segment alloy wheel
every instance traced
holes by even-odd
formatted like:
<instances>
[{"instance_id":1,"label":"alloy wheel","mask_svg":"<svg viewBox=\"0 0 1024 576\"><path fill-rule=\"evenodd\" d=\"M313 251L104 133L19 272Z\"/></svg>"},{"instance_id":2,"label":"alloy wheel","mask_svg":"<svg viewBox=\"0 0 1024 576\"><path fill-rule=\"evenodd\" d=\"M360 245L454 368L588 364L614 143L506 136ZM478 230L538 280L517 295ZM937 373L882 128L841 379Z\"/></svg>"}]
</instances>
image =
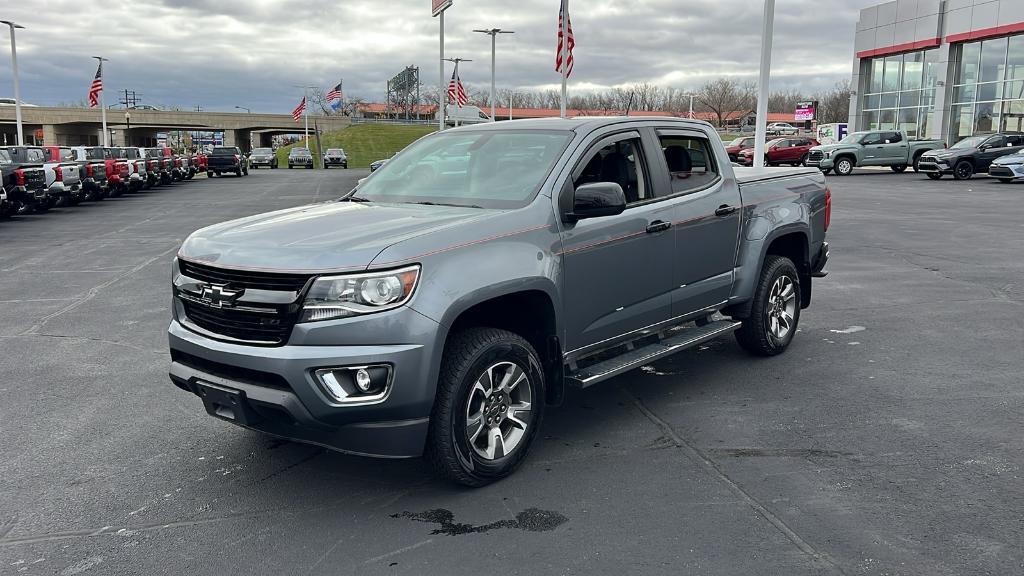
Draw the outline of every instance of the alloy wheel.
<instances>
[{"instance_id":1,"label":"alloy wheel","mask_svg":"<svg viewBox=\"0 0 1024 576\"><path fill-rule=\"evenodd\" d=\"M768 329L771 336L778 340L784 340L792 332L796 310L796 293L794 281L788 276L780 276L775 282L771 290L767 301Z\"/></svg>"},{"instance_id":2,"label":"alloy wheel","mask_svg":"<svg viewBox=\"0 0 1024 576\"><path fill-rule=\"evenodd\" d=\"M466 431L469 444L480 457L486 460L496 460L513 452L522 441L532 420L531 383L524 370L512 362L499 362L486 369L473 384L466 405Z\"/></svg>"}]
</instances>

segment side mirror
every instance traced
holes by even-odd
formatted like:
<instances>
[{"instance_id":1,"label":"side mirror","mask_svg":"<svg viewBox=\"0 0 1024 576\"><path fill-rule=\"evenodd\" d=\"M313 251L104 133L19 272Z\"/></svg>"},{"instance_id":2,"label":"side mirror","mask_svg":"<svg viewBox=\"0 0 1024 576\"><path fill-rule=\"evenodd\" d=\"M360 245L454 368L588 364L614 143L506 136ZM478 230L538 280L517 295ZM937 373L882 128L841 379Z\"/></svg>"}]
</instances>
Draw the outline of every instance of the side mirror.
<instances>
[{"instance_id":1,"label":"side mirror","mask_svg":"<svg viewBox=\"0 0 1024 576\"><path fill-rule=\"evenodd\" d=\"M624 212L626 208L626 200L624 192L618 183L610 182L598 182L585 184L575 189L572 212L565 214L564 221L569 222L574 222L584 219L618 215Z\"/></svg>"}]
</instances>

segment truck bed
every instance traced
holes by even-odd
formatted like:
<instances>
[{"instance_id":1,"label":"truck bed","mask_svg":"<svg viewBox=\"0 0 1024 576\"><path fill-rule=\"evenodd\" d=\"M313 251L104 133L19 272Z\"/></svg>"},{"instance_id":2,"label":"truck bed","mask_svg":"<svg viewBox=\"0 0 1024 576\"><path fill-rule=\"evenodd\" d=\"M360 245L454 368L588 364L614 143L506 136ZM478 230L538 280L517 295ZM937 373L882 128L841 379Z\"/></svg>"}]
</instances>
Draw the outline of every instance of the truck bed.
<instances>
[{"instance_id":1,"label":"truck bed","mask_svg":"<svg viewBox=\"0 0 1024 576\"><path fill-rule=\"evenodd\" d=\"M800 175L809 175L820 174L821 172L818 168L810 167L732 167L739 185L785 177L790 177Z\"/></svg>"}]
</instances>

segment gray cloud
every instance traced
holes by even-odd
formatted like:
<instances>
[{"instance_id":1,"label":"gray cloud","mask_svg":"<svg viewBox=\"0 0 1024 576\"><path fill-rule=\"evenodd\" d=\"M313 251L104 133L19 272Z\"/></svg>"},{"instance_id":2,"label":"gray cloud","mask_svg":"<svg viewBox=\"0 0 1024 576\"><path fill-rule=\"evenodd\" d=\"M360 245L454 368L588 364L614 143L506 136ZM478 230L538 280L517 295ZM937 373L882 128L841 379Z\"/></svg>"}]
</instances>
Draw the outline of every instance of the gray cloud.
<instances>
[{"instance_id":1,"label":"gray cloud","mask_svg":"<svg viewBox=\"0 0 1024 576\"><path fill-rule=\"evenodd\" d=\"M141 92L144 104L231 111L236 104L271 113L288 111L300 98L296 83L328 87L344 76L347 93L382 101L387 79L407 65L418 64L424 84L437 85L438 22L429 16L428 0L349 0L344 2L260 0L46 0L5 5L4 16L28 27L17 34L23 100L43 105L84 100L95 66L91 54L109 57L106 78L108 100L114 100L114 91L126 88ZM573 90L586 90L637 82L651 82L685 89L722 74L755 79L759 63L761 2L757 0L573 0L572 16L577 42ZM461 70L464 82L481 86L489 83L489 39L469 30L496 26L517 31L514 36L499 38L498 63L499 87L552 88L560 81L553 65L558 0L457 0L447 15L447 55L474 59ZM772 88L826 89L850 74L857 11L877 0L785 0L777 6ZM6 36L0 32L0 95L12 94Z\"/></svg>"}]
</instances>

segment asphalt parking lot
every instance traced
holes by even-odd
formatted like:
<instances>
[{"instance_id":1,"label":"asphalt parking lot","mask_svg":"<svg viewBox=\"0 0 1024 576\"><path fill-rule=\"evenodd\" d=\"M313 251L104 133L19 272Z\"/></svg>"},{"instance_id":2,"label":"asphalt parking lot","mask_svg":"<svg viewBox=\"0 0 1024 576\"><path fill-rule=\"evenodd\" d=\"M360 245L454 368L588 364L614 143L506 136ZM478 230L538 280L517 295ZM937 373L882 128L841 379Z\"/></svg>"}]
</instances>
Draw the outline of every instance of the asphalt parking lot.
<instances>
[{"instance_id":1,"label":"asphalt parking lot","mask_svg":"<svg viewBox=\"0 0 1024 576\"><path fill-rule=\"evenodd\" d=\"M471 491L436 480L421 462L364 460L270 438L209 418L199 400L173 387L166 376L170 260L189 232L218 221L339 196L365 171L277 171L194 182L0 223L0 574L777 574L786 576L833 574L1018 574L1024 572L1024 416L1024 187L987 180L930 182L921 175L871 172L829 179L834 195L831 276L815 284L814 300L787 355L767 360L750 358L731 340L723 340L569 396L565 406L549 411L538 442L521 471L497 485Z\"/></svg>"}]
</instances>

